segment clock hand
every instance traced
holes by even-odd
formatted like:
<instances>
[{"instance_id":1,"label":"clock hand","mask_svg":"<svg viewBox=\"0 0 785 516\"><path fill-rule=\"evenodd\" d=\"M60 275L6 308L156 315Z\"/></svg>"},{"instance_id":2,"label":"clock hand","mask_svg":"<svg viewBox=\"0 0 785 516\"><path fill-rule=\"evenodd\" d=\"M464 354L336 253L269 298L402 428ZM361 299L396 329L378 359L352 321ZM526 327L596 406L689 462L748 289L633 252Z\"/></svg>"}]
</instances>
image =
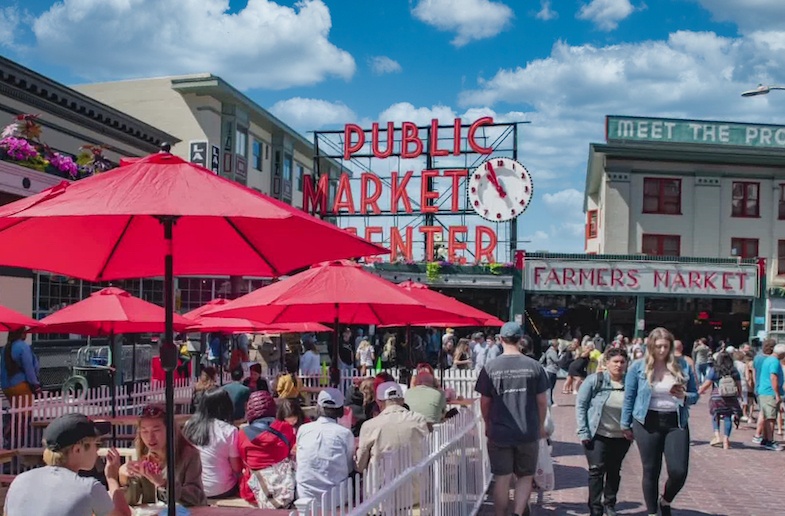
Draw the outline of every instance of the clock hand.
<instances>
[{"instance_id":1,"label":"clock hand","mask_svg":"<svg viewBox=\"0 0 785 516\"><path fill-rule=\"evenodd\" d=\"M488 178L490 182L495 188L497 192L501 198L505 198L507 196L505 191L498 181L495 171L491 162L486 162L486 167L488 174Z\"/></svg>"}]
</instances>

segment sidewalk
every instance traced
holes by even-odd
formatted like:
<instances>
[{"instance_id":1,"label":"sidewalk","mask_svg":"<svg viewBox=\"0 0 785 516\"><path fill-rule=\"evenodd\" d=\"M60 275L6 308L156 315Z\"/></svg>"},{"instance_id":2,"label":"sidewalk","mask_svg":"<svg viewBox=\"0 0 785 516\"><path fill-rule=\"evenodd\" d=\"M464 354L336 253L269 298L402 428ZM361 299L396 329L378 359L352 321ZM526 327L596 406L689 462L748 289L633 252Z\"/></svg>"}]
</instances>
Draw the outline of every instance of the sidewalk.
<instances>
[{"instance_id":1,"label":"sidewalk","mask_svg":"<svg viewBox=\"0 0 785 516\"><path fill-rule=\"evenodd\" d=\"M690 424L692 443L690 459L690 471L686 485L673 504L674 516L766 516L785 513L785 506L781 496L785 482L783 475L785 460L785 452L766 451L750 443L755 429L744 422L731 434L732 450L725 450L708 446L713 433L708 412L708 397L703 397L691 411ZM555 401L559 406L552 408L556 426L554 437L554 459L557 490L543 494L532 515L587 516L587 464L575 433L574 396L561 395L561 380L556 387ZM641 489L641 466L637 448L633 444L626 458L622 470L622 479L617 508L620 514L646 515ZM483 516L493 516L493 507L489 497L479 514ZM662 484L665 479L665 468L663 467Z\"/></svg>"}]
</instances>

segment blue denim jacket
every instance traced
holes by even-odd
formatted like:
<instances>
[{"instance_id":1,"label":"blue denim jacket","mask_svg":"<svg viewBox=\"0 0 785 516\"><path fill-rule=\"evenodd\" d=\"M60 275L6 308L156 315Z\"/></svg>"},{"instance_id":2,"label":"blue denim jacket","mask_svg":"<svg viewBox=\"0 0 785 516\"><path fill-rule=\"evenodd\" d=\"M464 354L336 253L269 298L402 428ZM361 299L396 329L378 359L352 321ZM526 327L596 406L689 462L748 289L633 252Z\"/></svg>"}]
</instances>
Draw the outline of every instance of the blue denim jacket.
<instances>
[{"instance_id":1,"label":"blue denim jacket","mask_svg":"<svg viewBox=\"0 0 785 516\"><path fill-rule=\"evenodd\" d=\"M625 383L625 394L621 422L622 429L631 429L633 418L644 425L651 398L651 386L645 375L645 357L632 363L627 372ZM697 390L696 378L692 369L684 358L678 358L682 370L687 379L686 390L686 396L683 404L678 407L678 422L679 428L687 428L689 413L689 406L697 403L699 396Z\"/></svg>"},{"instance_id":2,"label":"blue denim jacket","mask_svg":"<svg viewBox=\"0 0 785 516\"><path fill-rule=\"evenodd\" d=\"M580 440L591 440L594 436L599 426L603 409L613 389L609 375L602 372L590 375L582 384L577 395L576 405L577 434Z\"/></svg>"}]
</instances>

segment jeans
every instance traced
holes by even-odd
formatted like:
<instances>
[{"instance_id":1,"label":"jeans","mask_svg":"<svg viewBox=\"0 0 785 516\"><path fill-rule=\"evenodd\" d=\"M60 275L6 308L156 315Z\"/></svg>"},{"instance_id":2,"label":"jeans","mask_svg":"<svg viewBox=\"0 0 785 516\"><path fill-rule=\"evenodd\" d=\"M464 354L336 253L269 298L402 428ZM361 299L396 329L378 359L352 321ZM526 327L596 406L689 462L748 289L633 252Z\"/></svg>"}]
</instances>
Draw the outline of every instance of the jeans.
<instances>
[{"instance_id":1,"label":"jeans","mask_svg":"<svg viewBox=\"0 0 785 516\"><path fill-rule=\"evenodd\" d=\"M558 375L555 373L545 372L547 373L550 384L549 383L550 387L549 393L550 399L550 403L552 406L554 402L553 399L553 392L555 388L556 382L557 384Z\"/></svg>"},{"instance_id":2,"label":"jeans","mask_svg":"<svg viewBox=\"0 0 785 516\"><path fill-rule=\"evenodd\" d=\"M620 471L623 460L629 449L631 442L624 438L612 438L597 435L583 448L589 467L589 499L588 503L591 516L602 516L604 512L604 506L615 507L620 481Z\"/></svg>"},{"instance_id":3,"label":"jeans","mask_svg":"<svg viewBox=\"0 0 785 516\"><path fill-rule=\"evenodd\" d=\"M643 494L648 514L658 514L659 479L664 455L668 477L662 497L667 502L672 502L685 483L687 478L689 462L689 447L690 439L689 428L679 429L678 424L678 415L674 412L664 412L648 411L644 426L635 419L633 423L633 432L640 454L643 472L642 479Z\"/></svg>"},{"instance_id":4,"label":"jeans","mask_svg":"<svg viewBox=\"0 0 785 516\"><path fill-rule=\"evenodd\" d=\"M708 363L697 364L697 370L698 382L699 384L704 382L708 371L709 365Z\"/></svg>"},{"instance_id":5,"label":"jeans","mask_svg":"<svg viewBox=\"0 0 785 516\"><path fill-rule=\"evenodd\" d=\"M733 423L733 417L730 413L722 417L724 424L724 435L729 438L731 434ZM715 415L712 419L712 425L715 432L719 431L719 423L720 415Z\"/></svg>"}]
</instances>

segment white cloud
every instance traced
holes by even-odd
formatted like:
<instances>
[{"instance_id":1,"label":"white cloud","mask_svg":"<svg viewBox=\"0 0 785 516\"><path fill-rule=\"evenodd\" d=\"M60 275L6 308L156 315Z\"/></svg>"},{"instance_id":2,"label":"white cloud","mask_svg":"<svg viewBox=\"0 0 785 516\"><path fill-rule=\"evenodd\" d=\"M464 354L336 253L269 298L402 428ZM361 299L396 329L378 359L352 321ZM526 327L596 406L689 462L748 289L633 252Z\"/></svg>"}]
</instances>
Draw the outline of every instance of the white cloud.
<instances>
[{"instance_id":1,"label":"white cloud","mask_svg":"<svg viewBox=\"0 0 785 516\"><path fill-rule=\"evenodd\" d=\"M4 46L9 47L13 46L15 41L15 34L19 26L20 20L19 13L15 7L12 6L0 9L0 47Z\"/></svg>"},{"instance_id":2,"label":"white cloud","mask_svg":"<svg viewBox=\"0 0 785 516\"><path fill-rule=\"evenodd\" d=\"M757 30L780 29L785 25L785 3L780 0L695 0L713 14L713 18L717 21L727 21L735 24L745 33L752 32Z\"/></svg>"},{"instance_id":3,"label":"white cloud","mask_svg":"<svg viewBox=\"0 0 785 516\"><path fill-rule=\"evenodd\" d=\"M379 75L394 73L400 73L402 69L401 65L396 61L386 56L375 56L370 58L369 62L371 69L374 74Z\"/></svg>"},{"instance_id":4,"label":"white cloud","mask_svg":"<svg viewBox=\"0 0 785 516\"><path fill-rule=\"evenodd\" d=\"M577 205L582 207L584 197L583 193L573 188L568 188L552 194L547 193L543 195L543 202L550 208L559 211Z\"/></svg>"},{"instance_id":5,"label":"white cloud","mask_svg":"<svg viewBox=\"0 0 785 516\"><path fill-rule=\"evenodd\" d=\"M440 30L445 31L455 32L456 36L451 43L457 47L463 46L474 40L479 40L494 37L508 27L514 15L512 9L503 3L486 0L420 0L412 10L412 14L419 20Z\"/></svg>"},{"instance_id":6,"label":"white cloud","mask_svg":"<svg viewBox=\"0 0 785 516\"><path fill-rule=\"evenodd\" d=\"M356 114L347 106L340 102L330 102L325 100L308 98L295 97L280 101L274 104L270 109L273 114L296 129L305 132L331 126L340 125L356 121Z\"/></svg>"},{"instance_id":7,"label":"white cloud","mask_svg":"<svg viewBox=\"0 0 785 516\"><path fill-rule=\"evenodd\" d=\"M558 18L558 13L551 8L551 4L550 0L541 0L541 9L536 13L536 18L541 20L546 21L552 20Z\"/></svg>"},{"instance_id":8,"label":"white cloud","mask_svg":"<svg viewBox=\"0 0 785 516\"><path fill-rule=\"evenodd\" d=\"M590 4L583 5L576 16L580 19L590 21L596 25L599 30L610 31L616 29L619 22L627 18L635 10L629 0L591 0Z\"/></svg>"},{"instance_id":9,"label":"white cloud","mask_svg":"<svg viewBox=\"0 0 785 516\"><path fill-rule=\"evenodd\" d=\"M390 121L398 123L405 121L410 121L415 123L420 126L429 125L435 117L444 123L451 123L456 117L456 113L449 107L440 105L429 107L416 107L410 103L406 102L401 102L392 105L380 113L378 120L380 122L386 122Z\"/></svg>"},{"instance_id":10,"label":"white cloud","mask_svg":"<svg viewBox=\"0 0 785 516\"><path fill-rule=\"evenodd\" d=\"M349 53L336 47L328 40L332 22L329 10L322 0L304 0L291 9L268 0L249 0L240 11L229 13L229 0L63 0L56 3L34 21L35 49L43 58L59 63L68 62L76 74L95 80L190 73L207 71L220 75L241 89L256 88L277 89L316 84L330 77L351 78L355 71L355 61Z\"/></svg>"}]
</instances>

